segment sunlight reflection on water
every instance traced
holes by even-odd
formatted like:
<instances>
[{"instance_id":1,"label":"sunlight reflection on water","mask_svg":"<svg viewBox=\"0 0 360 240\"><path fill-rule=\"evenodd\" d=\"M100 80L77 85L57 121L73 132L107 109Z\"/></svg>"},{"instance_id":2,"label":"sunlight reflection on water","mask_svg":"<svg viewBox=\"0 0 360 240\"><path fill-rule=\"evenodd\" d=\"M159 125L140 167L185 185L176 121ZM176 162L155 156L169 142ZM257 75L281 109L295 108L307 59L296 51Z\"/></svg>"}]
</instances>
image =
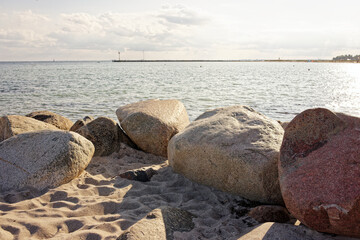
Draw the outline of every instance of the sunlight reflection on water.
<instances>
[{"instance_id":1,"label":"sunlight reflection on water","mask_svg":"<svg viewBox=\"0 0 360 240\"><path fill-rule=\"evenodd\" d=\"M247 105L264 114L275 119L286 121L290 120L298 113L306 109L316 107L325 107L332 110L360 116L360 64L320 63L264 63L260 62L248 63L147 63L77 62L49 62L47 63L0 63L0 114L26 114L36 110L48 110L56 112L75 120L87 115L100 116L106 116L116 119L115 110L120 106L129 103L152 98L167 99L178 99L184 103L192 120L205 111L214 108L238 104Z\"/></svg>"}]
</instances>

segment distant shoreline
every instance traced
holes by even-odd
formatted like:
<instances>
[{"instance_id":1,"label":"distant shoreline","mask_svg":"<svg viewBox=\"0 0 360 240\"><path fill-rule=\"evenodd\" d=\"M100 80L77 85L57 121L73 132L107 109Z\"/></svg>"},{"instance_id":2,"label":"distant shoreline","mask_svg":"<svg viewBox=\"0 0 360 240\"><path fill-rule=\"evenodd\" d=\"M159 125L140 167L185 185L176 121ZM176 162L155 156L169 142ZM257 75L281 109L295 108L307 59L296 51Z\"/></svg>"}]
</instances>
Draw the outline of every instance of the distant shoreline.
<instances>
[{"instance_id":1,"label":"distant shoreline","mask_svg":"<svg viewBox=\"0 0 360 240\"><path fill-rule=\"evenodd\" d=\"M289 59L279 60L260 60L262 59L251 60L247 59L243 60L200 60L194 59L196 60L64 60L48 61L42 60L30 61L32 60L24 61L0 61L0 64L13 63L58 63L65 62L63 63L72 62L99 62L97 63L106 62L117 62L128 63L135 62L133 63L142 62L176 62L307 62L328 63L360 63L359 61L351 61L353 60L345 61L321 60L293 60Z\"/></svg>"},{"instance_id":2,"label":"distant shoreline","mask_svg":"<svg viewBox=\"0 0 360 240\"><path fill-rule=\"evenodd\" d=\"M324 60L112 60L112 62L125 62L123 63L130 62L311 62L330 63L359 63L359 61L342 61Z\"/></svg>"}]
</instances>

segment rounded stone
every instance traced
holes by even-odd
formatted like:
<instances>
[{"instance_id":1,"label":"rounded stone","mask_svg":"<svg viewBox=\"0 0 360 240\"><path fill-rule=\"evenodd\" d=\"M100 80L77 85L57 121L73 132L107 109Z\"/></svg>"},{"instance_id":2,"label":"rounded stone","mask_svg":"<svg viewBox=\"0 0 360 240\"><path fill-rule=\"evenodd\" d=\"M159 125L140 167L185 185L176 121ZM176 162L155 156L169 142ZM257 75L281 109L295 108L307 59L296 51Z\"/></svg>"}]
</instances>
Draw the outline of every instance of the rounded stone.
<instances>
[{"instance_id":1,"label":"rounded stone","mask_svg":"<svg viewBox=\"0 0 360 240\"><path fill-rule=\"evenodd\" d=\"M318 231L351 236L360 237L360 137L360 119L340 113L334 113L324 108L308 109L301 113L290 122L286 129L280 153L279 172L280 185L284 201L289 212L304 224Z\"/></svg>"},{"instance_id":2,"label":"rounded stone","mask_svg":"<svg viewBox=\"0 0 360 240\"><path fill-rule=\"evenodd\" d=\"M55 131L46 130L42 131L38 131L21 134L14 136L0 143L0 191L15 190L27 186L39 189L43 189L49 187L55 187L68 182L79 175L87 166L93 156L94 150L93 144L85 138L76 133L57 130Z\"/></svg>"},{"instance_id":3,"label":"rounded stone","mask_svg":"<svg viewBox=\"0 0 360 240\"><path fill-rule=\"evenodd\" d=\"M280 147L283 135L283 129L277 121L270 119L248 107L244 106L234 106L230 107L217 109L206 112L199 117L181 132L174 136L170 141L168 149L169 157L169 163L176 173L180 173L193 181L244 197L250 200L271 204L283 204L278 181L278 172L277 165Z\"/></svg>"}]
</instances>

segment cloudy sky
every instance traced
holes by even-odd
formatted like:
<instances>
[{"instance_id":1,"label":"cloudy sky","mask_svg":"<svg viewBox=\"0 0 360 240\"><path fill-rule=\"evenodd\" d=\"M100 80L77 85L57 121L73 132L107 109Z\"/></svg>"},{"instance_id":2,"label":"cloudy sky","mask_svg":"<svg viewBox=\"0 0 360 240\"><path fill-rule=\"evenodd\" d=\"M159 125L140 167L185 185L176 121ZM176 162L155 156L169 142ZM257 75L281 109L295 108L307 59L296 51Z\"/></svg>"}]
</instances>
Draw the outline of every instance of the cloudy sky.
<instances>
[{"instance_id":1,"label":"cloudy sky","mask_svg":"<svg viewBox=\"0 0 360 240\"><path fill-rule=\"evenodd\" d=\"M141 0L16 0L0 0L0 61L37 60L108 60L117 58L120 50L122 59L142 59L144 54L145 59L309 59L326 59L342 54L360 54L360 20L359 16L360 0L304 0L300 1L284 0L187 0L181 1Z\"/></svg>"}]
</instances>

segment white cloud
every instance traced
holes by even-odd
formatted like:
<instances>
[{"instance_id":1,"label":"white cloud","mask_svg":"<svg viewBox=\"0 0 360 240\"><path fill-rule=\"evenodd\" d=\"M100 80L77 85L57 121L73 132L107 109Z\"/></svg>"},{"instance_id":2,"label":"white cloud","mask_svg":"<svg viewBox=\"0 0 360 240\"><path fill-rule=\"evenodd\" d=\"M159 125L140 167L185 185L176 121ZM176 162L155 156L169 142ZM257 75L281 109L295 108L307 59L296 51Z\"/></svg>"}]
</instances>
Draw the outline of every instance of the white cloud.
<instances>
[{"instance_id":1,"label":"white cloud","mask_svg":"<svg viewBox=\"0 0 360 240\"><path fill-rule=\"evenodd\" d=\"M206 22L204 17L182 6L177 6L173 7L163 8L158 12L144 12L140 14L123 14L110 12L99 15L92 15L85 13L62 14L58 28L47 35L55 39L62 48L76 49L115 49L131 51L176 51L186 46L191 47L191 42L190 40L198 28L202 27ZM177 23L169 21L167 19L177 19Z\"/></svg>"},{"instance_id":2,"label":"white cloud","mask_svg":"<svg viewBox=\"0 0 360 240\"><path fill-rule=\"evenodd\" d=\"M71 60L86 59L110 59L115 57L118 50L122 52L122 57L132 59L141 57L141 52L146 50L148 58L158 59L165 58L173 59L186 58L210 59L249 58L329 58L341 51L353 54L360 50L360 27L357 21L334 19L315 19L317 11L310 11L311 21L298 15L292 18L291 14L295 14L295 9L290 13L280 11L271 13L264 8L270 8L271 4L249 9L234 3L230 12L219 11L205 12L209 8L198 9L177 5L169 5L153 10L129 13L107 12L97 14L85 12L61 13L54 15L40 14L30 10L26 11L8 12L0 13L0 60L15 60L26 53L29 59L41 59L58 58Z\"/></svg>"},{"instance_id":3,"label":"white cloud","mask_svg":"<svg viewBox=\"0 0 360 240\"><path fill-rule=\"evenodd\" d=\"M200 14L195 11L180 5L171 6L167 5L168 6L163 6L162 9L161 14L158 15L158 17L165 19L168 23L184 25L188 26L195 25L202 25L208 23L211 19Z\"/></svg>"},{"instance_id":4,"label":"white cloud","mask_svg":"<svg viewBox=\"0 0 360 240\"><path fill-rule=\"evenodd\" d=\"M47 34L51 28L51 20L47 16L36 14L29 10L30 11L15 12L11 14L5 14L7 13L0 14L0 42L3 48L4 49L8 49L8 51L13 51L26 49L31 48L41 48L49 46L54 46L55 40L47 36Z\"/></svg>"}]
</instances>

